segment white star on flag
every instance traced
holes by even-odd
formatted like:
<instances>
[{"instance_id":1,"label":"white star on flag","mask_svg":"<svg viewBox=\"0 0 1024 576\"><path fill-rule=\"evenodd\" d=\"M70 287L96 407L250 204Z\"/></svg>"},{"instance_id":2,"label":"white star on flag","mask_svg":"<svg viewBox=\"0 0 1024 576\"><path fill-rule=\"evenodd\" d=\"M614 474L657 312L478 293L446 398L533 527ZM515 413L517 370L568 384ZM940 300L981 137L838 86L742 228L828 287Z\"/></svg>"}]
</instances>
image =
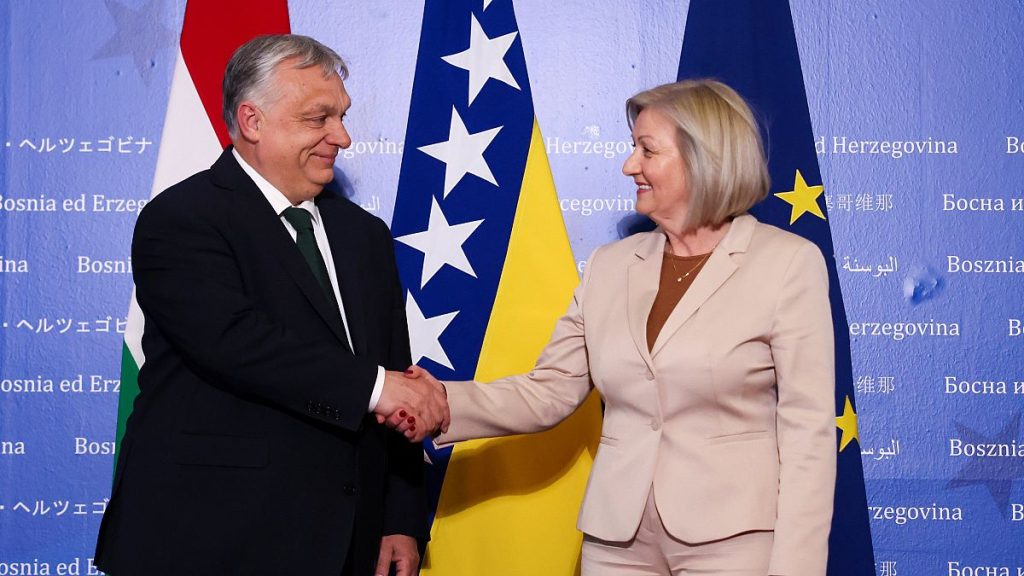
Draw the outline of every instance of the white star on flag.
<instances>
[{"instance_id":1,"label":"white star on flag","mask_svg":"<svg viewBox=\"0 0 1024 576\"><path fill-rule=\"evenodd\" d=\"M450 192L468 172L496 185L497 183L483 155L493 140L504 126L500 126L470 135L458 111L453 107L448 140L420 147L419 150L446 164L443 197L447 197Z\"/></svg>"},{"instance_id":2,"label":"white star on flag","mask_svg":"<svg viewBox=\"0 0 1024 576\"><path fill-rule=\"evenodd\" d=\"M483 10L486 11L490 4L491 4L492 0L484 0L483 6Z\"/></svg>"},{"instance_id":3,"label":"white star on flag","mask_svg":"<svg viewBox=\"0 0 1024 576\"><path fill-rule=\"evenodd\" d=\"M427 230L395 238L399 241L423 253L424 257L421 279L421 288L446 264L464 272L475 278L476 274L465 253L462 246L483 220L450 225L436 199L432 197L432 203Z\"/></svg>"},{"instance_id":4,"label":"white star on flag","mask_svg":"<svg viewBox=\"0 0 1024 576\"><path fill-rule=\"evenodd\" d=\"M407 297L406 306L407 321L409 326L412 361L415 365L421 358L428 358L450 369L454 369L451 362L439 341L440 337L458 313L457 311L426 318L410 292Z\"/></svg>"},{"instance_id":5,"label":"white star on flag","mask_svg":"<svg viewBox=\"0 0 1024 576\"><path fill-rule=\"evenodd\" d=\"M488 80L494 78L518 90L521 90L504 60L505 56L518 33L514 32L495 38L488 38L475 16L471 14L470 47L465 51L441 57L442 59L452 65L469 71L469 105L471 105Z\"/></svg>"}]
</instances>

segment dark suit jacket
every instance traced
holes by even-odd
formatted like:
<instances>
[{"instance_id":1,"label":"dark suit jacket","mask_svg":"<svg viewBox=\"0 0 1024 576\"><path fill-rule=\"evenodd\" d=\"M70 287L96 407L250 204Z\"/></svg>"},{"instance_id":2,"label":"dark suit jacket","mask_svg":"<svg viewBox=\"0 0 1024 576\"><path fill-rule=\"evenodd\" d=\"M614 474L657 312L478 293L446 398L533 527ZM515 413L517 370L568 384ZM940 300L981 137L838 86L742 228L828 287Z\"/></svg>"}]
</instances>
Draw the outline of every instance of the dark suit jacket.
<instances>
[{"instance_id":1,"label":"dark suit jacket","mask_svg":"<svg viewBox=\"0 0 1024 576\"><path fill-rule=\"evenodd\" d=\"M330 242L356 355L348 351L342 324L276 213L227 150L212 167L160 193L140 214L131 248L138 301L146 317L143 344L146 360L139 377L140 389L119 455L112 496L99 533L96 565L118 576L175 574L339 576L347 557L358 574L372 574L382 533L427 537L422 450L374 421L366 412L378 365L401 371L410 364L408 330L388 227L346 199L326 190L316 200Z\"/></svg>"}]
</instances>

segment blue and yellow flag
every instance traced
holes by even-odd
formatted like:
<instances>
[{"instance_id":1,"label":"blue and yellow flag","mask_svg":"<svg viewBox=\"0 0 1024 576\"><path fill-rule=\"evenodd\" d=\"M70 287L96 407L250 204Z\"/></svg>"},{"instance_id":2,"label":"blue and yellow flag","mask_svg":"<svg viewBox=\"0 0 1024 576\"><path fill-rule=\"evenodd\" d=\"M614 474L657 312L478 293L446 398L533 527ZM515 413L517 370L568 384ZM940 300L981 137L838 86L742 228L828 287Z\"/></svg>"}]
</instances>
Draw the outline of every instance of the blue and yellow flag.
<instances>
[{"instance_id":1,"label":"blue and yellow flag","mask_svg":"<svg viewBox=\"0 0 1024 576\"><path fill-rule=\"evenodd\" d=\"M835 333L838 470L833 521L829 545L828 575L833 576L862 576L875 574L856 418L848 326L837 271L830 228L824 203L823 192L792 18L788 0L691 0L677 79L714 77L730 85L748 100L764 126L763 136L768 152L772 187L770 196L752 211L759 220L790 230L816 243L824 255L829 269L830 295Z\"/></svg>"},{"instance_id":2,"label":"blue and yellow flag","mask_svg":"<svg viewBox=\"0 0 1024 576\"><path fill-rule=\"evenodd\" d=\"M578 280L534 110L522 45L511 0L426 0L402 166L392 227L406 300L413 360L441 379L473 379L485 381L531 369L559 317L565 311ZM598 437L600 410L594 396L561 426L544 434L464 443L444 451L425 446L435 516L423 574L444 576L511 575L567 576L576 573L582 537L574 525Z\"/></svg>"}]
</instances>

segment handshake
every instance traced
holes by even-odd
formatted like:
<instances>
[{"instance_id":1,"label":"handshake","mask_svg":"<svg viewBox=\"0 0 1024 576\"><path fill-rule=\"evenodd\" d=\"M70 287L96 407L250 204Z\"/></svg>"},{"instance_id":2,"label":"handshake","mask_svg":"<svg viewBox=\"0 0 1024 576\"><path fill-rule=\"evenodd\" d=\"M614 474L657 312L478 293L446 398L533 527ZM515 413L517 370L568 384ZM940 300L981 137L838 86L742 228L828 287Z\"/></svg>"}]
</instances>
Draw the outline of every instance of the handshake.
<instances>
[{"instance_id":1,"label":"handshake","mask_svg":"<svg viewBox=\"0 0 1024 576\"><path fill-rule=\"evenodd\" d=\"M439 431L446 432L450 422L450 416L446 391L443 385L426 371L417 366L413 365L403 373L386 371L382 392L374 411L378 423L383 424L401 433L412 442L419 442Z\"/></svg>"}]
</instances>

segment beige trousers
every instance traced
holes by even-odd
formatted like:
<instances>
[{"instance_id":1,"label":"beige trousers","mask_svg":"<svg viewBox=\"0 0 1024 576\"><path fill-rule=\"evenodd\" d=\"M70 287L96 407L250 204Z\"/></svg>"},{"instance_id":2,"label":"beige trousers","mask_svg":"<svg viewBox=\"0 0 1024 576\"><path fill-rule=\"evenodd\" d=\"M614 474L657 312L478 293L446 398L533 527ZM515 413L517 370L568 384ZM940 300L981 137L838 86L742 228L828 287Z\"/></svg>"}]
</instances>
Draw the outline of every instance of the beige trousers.
<instances>
[{"instance_id":1,"label":"beige trousers","mask_svg":"<svg viewBox=\"0 0 1024 576\"><path fill-rule=\"evenodd\" d=\"M741 576L766 576L773 542L773 531L748 532L720 540L697 544L689 544L673 537L666 531L658 513L652 489L639 528L632 540L625 542L604 541L585 534L582 551L582 576L675 576L688 575Z\"/></svg>"}]
</instances>

